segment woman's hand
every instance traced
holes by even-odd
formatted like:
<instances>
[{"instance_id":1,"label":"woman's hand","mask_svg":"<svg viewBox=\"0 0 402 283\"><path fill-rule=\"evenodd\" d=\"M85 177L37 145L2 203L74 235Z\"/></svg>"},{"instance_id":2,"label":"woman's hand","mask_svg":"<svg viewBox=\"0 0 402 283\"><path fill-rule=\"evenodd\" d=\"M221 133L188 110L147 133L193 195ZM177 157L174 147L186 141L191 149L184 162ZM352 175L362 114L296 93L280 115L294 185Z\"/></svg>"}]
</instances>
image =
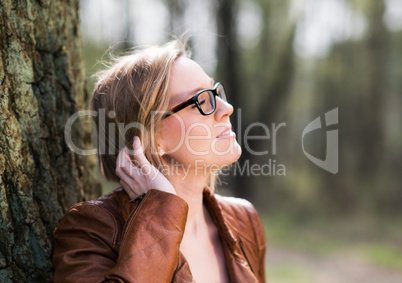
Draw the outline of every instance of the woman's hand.
<instances>
[{"instance_id":1,"label":"woman's hand","mask_svg":"<svg viewBox=\"0 0 402 283\"><path fill-rule=\"evenodd\" d=\"M138 166L134 165L131 161L128 148L126 147L122 150L120 152L117 159L116 169L116 173L120 180L120 184L130 197L132 200L143 193L147 193L151 189L155 189L175 194L176 192L171 184L164 175L159 172L147 159L144 154L139 137L135 136L133 141L134 157L135 162Z\"/></svg>"}]
</instances>

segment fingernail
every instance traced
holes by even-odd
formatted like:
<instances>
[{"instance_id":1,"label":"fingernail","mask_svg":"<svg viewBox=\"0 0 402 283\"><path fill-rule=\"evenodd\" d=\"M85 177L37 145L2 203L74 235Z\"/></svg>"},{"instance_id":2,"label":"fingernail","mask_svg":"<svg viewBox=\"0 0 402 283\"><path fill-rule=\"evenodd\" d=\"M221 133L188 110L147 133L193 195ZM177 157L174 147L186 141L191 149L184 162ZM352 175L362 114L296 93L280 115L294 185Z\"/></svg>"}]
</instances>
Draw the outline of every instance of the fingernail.
<instances>
[{"instance_id":1,"label":"fingernail","mask_svg":"<svg viewBox=\"0 0 402 283\"><path fill-rule=\"evenodd\" d=\"M138 136L134 136L134 143L137 142L138 142L138 145L133 149L139 149L141 146L141 144Z\"/></svg>"}]
</instances>

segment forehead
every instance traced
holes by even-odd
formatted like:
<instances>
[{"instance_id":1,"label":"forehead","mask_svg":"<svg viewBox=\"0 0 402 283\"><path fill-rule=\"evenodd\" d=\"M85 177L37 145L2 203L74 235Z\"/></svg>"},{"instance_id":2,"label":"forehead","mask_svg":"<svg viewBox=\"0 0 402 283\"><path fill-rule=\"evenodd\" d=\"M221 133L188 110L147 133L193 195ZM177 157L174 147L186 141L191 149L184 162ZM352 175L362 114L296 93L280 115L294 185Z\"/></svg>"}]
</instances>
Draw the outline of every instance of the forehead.
<instances>
[{"instance_id":1,"label":"forehead","mask_svg":"<svg viewBox=\"0 0 402 283\"><path fill-rule=\"evenodd\" d=\"M172 67L169 85L169 106L173 106L178 104L184 101L189 98L197 92L203 89L210 88L213 86L213 81L205 72L201 67L201 66L194 61L188 58L182 56L177 59L174 63Z\"/></svg>"}]
</instances>

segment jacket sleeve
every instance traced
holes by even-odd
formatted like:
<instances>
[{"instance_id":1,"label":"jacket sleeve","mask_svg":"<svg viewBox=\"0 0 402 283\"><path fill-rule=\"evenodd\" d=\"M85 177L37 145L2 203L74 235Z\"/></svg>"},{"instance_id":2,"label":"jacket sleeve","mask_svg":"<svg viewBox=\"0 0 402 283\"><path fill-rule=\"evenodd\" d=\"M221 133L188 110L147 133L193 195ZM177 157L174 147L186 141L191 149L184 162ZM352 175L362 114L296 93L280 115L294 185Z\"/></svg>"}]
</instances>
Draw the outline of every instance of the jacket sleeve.
<instances>
[{"instance_id":1,"label":"jacket sleeve","mask_svg":"<svg viewBox=\"0 0 402 283\"><path fill-rule=\"evenodd\" d=\"M109 211L95 202L79 204L73 207L62 219L54 234L55 242L55 248L53 258L55 269L54 282L170 282L177 267L179 255L179 248L183 236L188 210L188 205L184 200L175 195L157 190L150 190L131 213L123 227L119 227L119 223ZM121 236L120 230L124 230Z\"/></svg>"}]
</instances>

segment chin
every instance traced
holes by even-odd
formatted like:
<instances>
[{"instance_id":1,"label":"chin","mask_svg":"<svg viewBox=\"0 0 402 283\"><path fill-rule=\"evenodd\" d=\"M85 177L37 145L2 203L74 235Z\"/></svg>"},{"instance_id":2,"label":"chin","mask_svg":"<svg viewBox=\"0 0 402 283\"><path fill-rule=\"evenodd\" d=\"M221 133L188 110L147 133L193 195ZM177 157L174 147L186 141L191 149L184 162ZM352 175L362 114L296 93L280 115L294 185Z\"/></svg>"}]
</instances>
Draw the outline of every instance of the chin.
<instances>
[{"instance_id":1,"label":"chin","mask_svg":"<svg viewBox=\"0 0 402 283\"><path fill-rule=\"evenodd\" d=\"M239 144L234 140L235 141L229 145L231 146L226 146L226 148L219 148L215 153L214 160L213 164L223 167L230 165L237 161L240 157L242 152L242 150Z\"/></svg>"},{"instance_id":2,"label":"chin","mask_svg":"<svg viewBox=\"0 0 402 283\"><path fill-rule=\"evenodd\" d=\"M214 145L209 148L202 149L198 149L200 152L203 151L207 152L207 154L200 155L196 155L193 153L186 150L184 151L177 151L171 154L165 156L164 158L168 164L179 164L185 168L192 168L195 170L207 170L207 168L212 168L217 169L225 167L230 165L235 162L240 158L242 151L240 146L234 138L231 142L228 138L225 142L220 142Z\"/></svg>"}]
</instances>

